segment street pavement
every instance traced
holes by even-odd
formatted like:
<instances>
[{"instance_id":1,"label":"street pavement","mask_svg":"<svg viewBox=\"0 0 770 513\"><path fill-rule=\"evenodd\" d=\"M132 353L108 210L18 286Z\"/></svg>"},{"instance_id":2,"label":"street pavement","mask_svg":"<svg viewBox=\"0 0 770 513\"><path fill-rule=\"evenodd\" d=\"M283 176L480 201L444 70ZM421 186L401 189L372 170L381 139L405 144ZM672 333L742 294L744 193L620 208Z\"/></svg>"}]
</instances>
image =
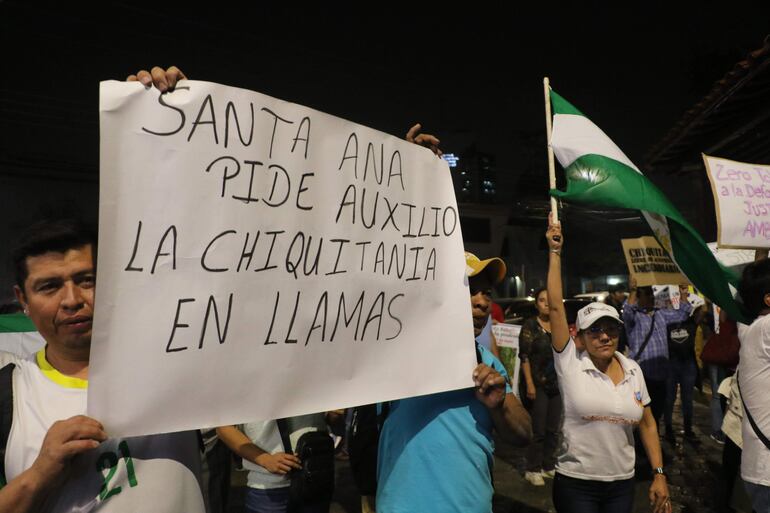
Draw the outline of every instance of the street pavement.
<instances>
[{"instance_id":1,"label":"street pavement","mask_svg":"<svg viewBox=\"0 0 770 513\"><path fill-rule=\"evenodd\" d=\"M711 433L708 384L704 384L705 393L695 392L694 417L694 430L698 436L698 441L685 441L681 434L677 435L677 443L673 446L665 440L661 439L674 513L719 513L716 504L720 488L718 478L721 467L722 447L709 437ZM494 475L495 494L493 504L493 513L537 513L554 512L551 496L552 492L552 481L547 479L544 487L534 487L523 479L525 464L524 451L498 442L496 451ZM337 460L337 483L334 500L330 513L360 513L360 503L347 462L343 460ZM651 512L648 496L648 490L652 479L647 462L640 462L637 475L634 513ZM239 472L234 474L231 500L228 513L242 513L243 495L245 491L245 473ZM677 401L674 418L674 427L677 432L683 429L679 406ZM737 510L748 513L752 510L744 504ZM744 500L742 489L738 501Z\"/></svg>"}]
</instances>

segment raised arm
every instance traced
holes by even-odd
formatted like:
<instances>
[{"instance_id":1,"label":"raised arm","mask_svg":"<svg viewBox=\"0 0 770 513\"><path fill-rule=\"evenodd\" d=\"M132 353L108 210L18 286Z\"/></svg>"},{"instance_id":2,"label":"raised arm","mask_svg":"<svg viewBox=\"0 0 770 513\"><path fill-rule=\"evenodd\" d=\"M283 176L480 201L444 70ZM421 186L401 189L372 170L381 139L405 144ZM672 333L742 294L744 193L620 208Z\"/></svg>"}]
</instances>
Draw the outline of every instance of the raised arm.
<instances>
[{"instance_id":1,"label":"raised arm","mask_svg":"<svg viewBox=\"0 0 770 513\"><path fill-rule=\"evenodd\" d=\"M440 141L435 135L421 133L422 126L419 122L409 129L405 137L408 142L423 146L431 150L437 157L441 157L443 153L439 147Z\"/></svg>"},{"instance_id":2,"label":"raised arm","mask_svg":"<svg viewBox=\"0 0 770 513\"><path fill-rule=\"evenodd\" d=\"M631 277L629 283L629 295L625 303L623 304L621 316L624 323L626 331L629 332L634 328L636 321L636 314L638 310L637 297L637 282L635 277Z\"/></svg>"},{"instance_id":3,"label":"raised arm","mask_svg":"<svg viewBox=\"0 0 770 513\"><path fill-rule=\"evenodd\" d=\"M568 343L570 336L563 300L563 291L561 271L561 253L563 245L563 238L560 223L552 224L549 217L549 225L546 235L549 248L549 262L547 278L547 291L550 310L551 336L552 345L555 351L562 352Z\"/></svg>"},{"instance_id":4,"label":"raised arm","mask_svg":"<svg viewBox=\"0 0 770 513\"><path fill-rule=\"evenodd\" d=\"M636 315L638 308L635 303L629 303L627 302L623 305L621 317L625 325L626 332L632 331L636 323Z\"/></svg>"},{"instance_id":5,"label":"raised arm","mask_svg":"<svg viewBox=\"0 0 770 513\"><path fill-rule=\"evenodd\" d=\"M637 301L637 282L636 278L632 276L629 281L629 295L626 302L630 305L636 305Z\"/></svg>"}]
</instances>

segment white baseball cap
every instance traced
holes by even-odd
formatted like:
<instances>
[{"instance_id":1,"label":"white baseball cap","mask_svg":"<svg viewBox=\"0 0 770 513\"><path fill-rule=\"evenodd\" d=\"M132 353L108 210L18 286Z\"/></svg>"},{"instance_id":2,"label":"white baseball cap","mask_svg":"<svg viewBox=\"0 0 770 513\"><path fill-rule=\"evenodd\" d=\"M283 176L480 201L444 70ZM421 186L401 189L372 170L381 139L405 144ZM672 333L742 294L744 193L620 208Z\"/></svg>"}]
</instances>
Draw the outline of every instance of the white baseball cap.
<instances>
[{"instance_id":1,"label":"white baseball cap","mask_svg":"<svg viewBox=\"0 0 770 513\"><path fill-rule=\"evenodd\" d=\"M622 325L623 323L618 314L617 310L613 307L604 303L598 302L594 302L580 309L577 314L577 326L578 330L584 330L588 328L600 318L607 317L611 318Z\"/></svg>"}]
</instances>

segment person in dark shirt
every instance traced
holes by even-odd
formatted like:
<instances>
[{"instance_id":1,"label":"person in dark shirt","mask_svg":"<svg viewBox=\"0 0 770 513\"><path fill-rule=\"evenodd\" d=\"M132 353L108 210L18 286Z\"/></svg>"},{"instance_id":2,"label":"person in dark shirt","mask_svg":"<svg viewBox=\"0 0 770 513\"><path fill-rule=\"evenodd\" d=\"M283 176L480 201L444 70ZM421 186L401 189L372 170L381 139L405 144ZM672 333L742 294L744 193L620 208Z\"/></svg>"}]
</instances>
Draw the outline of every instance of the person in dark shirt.
<instances>
[{"instance_id":1,"label":"person in dark shirt","mask_svg":"<svg viewBox=\"0 0 770 513\"><path fill-rule=\"evenodd\" d=\"M534 486L544 486L544 478L550 478L554 476L555 457L562 406L551 346L549 307L546 288L541 288L535 292L537 315L524 322L520 335L521 363L526 386L526 395L530 402L530 411L533 429L533 440L527 451L527 467L524 478Z\"/></svg>"},{"instance_id":2,"label":"person in dark shirt","mask_svg":"<svg viewBox=\"0 0 770 513\"><path fill-rule=\"evenodd\" d=\"M684 426L684 435L686 439L693 441L697 439L697 435L692 431L693 409L693 389L696 385L698 371L695 353L695 338L698 325L704 313L702 307L692 310L691 316L682 321L667 324L669 357L666 404L664 415L666 432L664 437L671 443L675 443L675 436L672 425L673 410L677 392L677 384L679 389ZM680 292L683 297L687 297L688 285L679 285Z\"/></svg>"}]
</instances>

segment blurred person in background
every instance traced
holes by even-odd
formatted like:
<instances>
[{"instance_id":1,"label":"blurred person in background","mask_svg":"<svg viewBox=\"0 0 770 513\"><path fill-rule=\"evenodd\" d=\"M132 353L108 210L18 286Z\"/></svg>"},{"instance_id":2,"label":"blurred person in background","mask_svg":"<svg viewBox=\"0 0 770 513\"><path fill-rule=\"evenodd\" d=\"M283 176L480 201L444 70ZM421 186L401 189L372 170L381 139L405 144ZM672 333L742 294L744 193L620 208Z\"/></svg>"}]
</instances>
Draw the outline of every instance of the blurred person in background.
<instances>
[{"instance_id":1,"label":"blurred person in background","mask_svg":"<svg viewBox=\"0 0 770 513\"><path fill-rule=\"evenodd\" d=\"M550 313L546 288L540 288L534 293L537 316L525 320L519 335L522 373L526 384L526 392L533 429L533 440L526 452L527 466L524 478L533 486L544 486L544 478L553 478L555 473L555 455L561 418L562 404L552 351Z\"/></svg>"}]
</instances>

